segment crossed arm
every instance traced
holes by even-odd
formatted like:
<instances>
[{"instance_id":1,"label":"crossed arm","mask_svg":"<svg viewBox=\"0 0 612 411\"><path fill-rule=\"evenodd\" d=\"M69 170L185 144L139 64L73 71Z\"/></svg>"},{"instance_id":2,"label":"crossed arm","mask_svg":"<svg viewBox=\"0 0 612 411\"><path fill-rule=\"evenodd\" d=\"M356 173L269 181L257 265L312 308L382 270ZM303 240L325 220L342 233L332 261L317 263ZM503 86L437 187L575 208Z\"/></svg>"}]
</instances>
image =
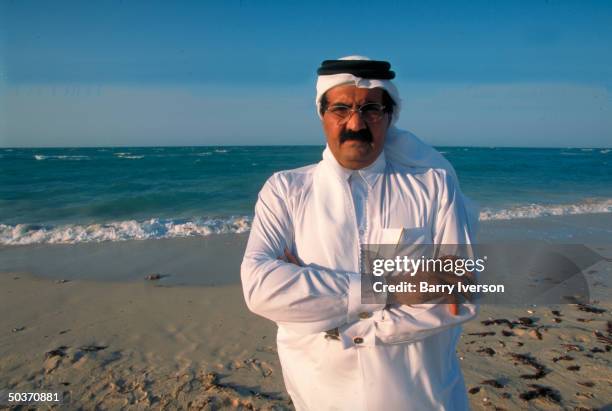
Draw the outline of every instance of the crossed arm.
<instances>
[{"instance_id":1,"label":"crossed arm","mask_svg":"<svg viewBox=\"0 0 612 411\"><path fill-rule=\"evenodd\" d=\"M463 303L454 314L446 305L434 304L404 305L389 307L383 304L361 304L361 274L334 270L318 266L300 266L298 259L286 251L289 247L288 239L293 238L292 225L284 198L270 178L260 193L255 210L255 216L241 269L242 284L246 302L250 310L281 325L296 333L307 334L321 333L338 327L341 340L348 345L355 335L365 338L364 345L407 342L416 341L473 318L476 314L476 306ZM452 220L452 213L448 215L448 210L443 210L442 218ZM284 256L284 261L278 258Z\"/></svg>"}]
</instances>

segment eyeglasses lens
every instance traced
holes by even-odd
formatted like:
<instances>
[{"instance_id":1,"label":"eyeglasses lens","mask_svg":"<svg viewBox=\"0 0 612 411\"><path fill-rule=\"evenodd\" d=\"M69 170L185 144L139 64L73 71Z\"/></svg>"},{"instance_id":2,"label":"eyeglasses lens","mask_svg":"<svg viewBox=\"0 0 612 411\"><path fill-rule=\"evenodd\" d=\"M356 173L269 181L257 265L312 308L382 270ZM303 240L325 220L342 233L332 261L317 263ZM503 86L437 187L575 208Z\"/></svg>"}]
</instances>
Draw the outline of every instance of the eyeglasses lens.
<instances>
[{"instance_id":1,"label":"eyeglasses lens","mask_svg":"<svg viewBox=\"0 0 612 411\"><path fill-rule=\"evenodd\" d=\"M342 124L349 120L353 111L358 111L363 120L370 123L374 123L380 121L384 113L384 108L381 104L371 103L362 106L355 110L348 106L342 105L335 105L330 107L329 111L333 114L339 119L339 123Z\"/></svg>"}]
</instances>

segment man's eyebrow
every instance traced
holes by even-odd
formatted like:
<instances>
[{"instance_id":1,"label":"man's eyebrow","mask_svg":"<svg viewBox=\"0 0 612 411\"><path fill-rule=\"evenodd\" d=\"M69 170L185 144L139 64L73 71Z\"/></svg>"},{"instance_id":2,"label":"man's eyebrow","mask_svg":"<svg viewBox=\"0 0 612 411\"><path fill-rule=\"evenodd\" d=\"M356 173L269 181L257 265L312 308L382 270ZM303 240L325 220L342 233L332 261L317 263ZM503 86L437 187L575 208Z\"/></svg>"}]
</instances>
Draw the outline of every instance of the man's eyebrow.
<instances>
[{"instance_id":1,"label":"man's eyebrow","mask_svg":"<svg viewBox=\"0 0 612 411\"><path fill-rule=\"evenodd\" d=\"M347 102L339 101L337 101L332 103L330 102L329 104L330 106L339 105L352 106L352 104Z\"/></svg>"},{"instance_id":2,"label":"man's eyebrow","mask_svg":"<svg viewBox=\"0 0 612 411\"><path fill-rule=\"evenodd\" d=\"M348 106L352 106L353 104L351 103L339 101L333 103L329 103L329 106L342 105ZM382 102L376 101L370 100L372 99L368 99L356 105L361 105L373 103L378 104L382 104Z\"/></svg>"}]
</instances>

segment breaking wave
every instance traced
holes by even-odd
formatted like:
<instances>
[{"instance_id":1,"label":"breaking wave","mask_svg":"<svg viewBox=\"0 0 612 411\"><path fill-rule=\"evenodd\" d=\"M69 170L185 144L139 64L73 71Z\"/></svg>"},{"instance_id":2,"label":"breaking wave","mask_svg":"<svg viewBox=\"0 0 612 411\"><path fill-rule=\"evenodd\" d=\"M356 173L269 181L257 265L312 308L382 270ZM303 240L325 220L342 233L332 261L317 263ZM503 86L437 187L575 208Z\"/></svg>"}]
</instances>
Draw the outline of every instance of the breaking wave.
<instances>
[{"instance_id":1,"label":"breaking wave","mask_svg":"<svg viewBox=\"0 0 612 411\"><path fill-rule=\"evenodd\" d=\"M574 204L565 204L547 205L535 204L523 205L510 208L497 210L485 209L481 210L479 219L482 221L491 220L507 220L525 218L534 218L548 216L555 216L600 213L608 213L612 212L612 199L587 199Z\"/></svg>"},{"instance_id":2,"label":"breaking wave","mask_svg":"<svg viewBox=\"0 0 612 411\"><path fill-rule=\"evenodd\" d=\"M89 242L138 240L187 237L202 237L215 234L238 233L248 232L251 228L252 218L248 216L233 216L228 218L163 219L155 218L142 221L131 220L84 225L76 224L54 225L28 224L0 224L0 245L54 244L71 244ZM563 204L551 205L531 204L496 210L490 209L484 209L480 211L480 221L497 220L506 220L582 214L605 213L612 213L612 199L588 199L574 204Z\"/></svg>"},{"instance_id":3,"label":"breaking wave","mask_svg":"<svg viewBox=\"0 0 612 411\"><path fill-rule=\"evenodd\" d=\"M139 222L135 220L131 220L99 224L82 225L72 224L54 226L48 225L20 224L12 225L0 224L0 245L20 245L45 243L50 244L69 244L90 242L137 240L200 236L228 233L242 233L250 230L251 218L241 216L226 218L206 218L190 220L167 220L155 218Z\"/></svg>"},{"instance_id":4,"label":"breaking wave","mask_svg":"<svg viewBox=\"0 0 612 411\"><path fill-rule=\"evenodd\" d=\"M63 160L86 160L90 159L90 157L85 155L45 155L35 154L34 157L37 160L46 160L50 159Z\"/></svg>"},{"instance_id":5,"label":"breaking wave","mask_svg":"<svg viewBox=\"0 0 612 411\"><path fill-rule=\"evenodd\" d=\"M132 155L131 153L127 152L117 152L119 153L114 153L115 156L119 158L130 159L141 159L145 157L142 155Z\"/></svg>"}]
</instances>

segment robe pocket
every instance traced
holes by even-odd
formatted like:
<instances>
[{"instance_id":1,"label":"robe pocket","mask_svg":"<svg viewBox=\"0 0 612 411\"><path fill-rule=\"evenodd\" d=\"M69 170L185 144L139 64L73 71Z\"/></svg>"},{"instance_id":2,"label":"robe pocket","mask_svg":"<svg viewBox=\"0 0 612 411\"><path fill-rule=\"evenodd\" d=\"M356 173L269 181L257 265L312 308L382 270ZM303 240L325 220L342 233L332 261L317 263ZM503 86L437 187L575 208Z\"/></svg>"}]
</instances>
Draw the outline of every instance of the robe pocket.
<instances>
[{"instance_id":1,"label":"robe pocket","mask_svg":"<svg viewBox=\"0 0 612 411\"><path fill-rule=\"evenodd\" d=\"M418 227L414 228L382 228L380 244L391 244L398 245L403 244L408 245L427 244L431 244L431 234L429 229L425 227Z\"/></svg>"}]
</instances>

